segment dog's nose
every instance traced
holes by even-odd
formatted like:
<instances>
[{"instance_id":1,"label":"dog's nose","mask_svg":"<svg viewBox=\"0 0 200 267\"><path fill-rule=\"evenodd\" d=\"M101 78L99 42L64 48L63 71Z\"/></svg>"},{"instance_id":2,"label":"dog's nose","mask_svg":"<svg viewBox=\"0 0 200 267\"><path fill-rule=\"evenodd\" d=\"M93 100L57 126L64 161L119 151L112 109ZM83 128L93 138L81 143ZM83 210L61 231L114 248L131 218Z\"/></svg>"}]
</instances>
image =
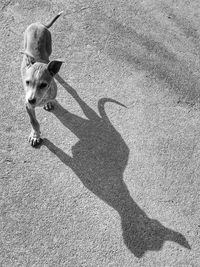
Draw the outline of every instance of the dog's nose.
<instances>
[{"instance_id":1,"label":"dog's nose","mask_svg":"<svg viewBox=\"0 0 200 267\"><path fill-rule=\"evenodd\" d=\"M35 104L36 103L36 99L34 98L32 99L28 99L28 102L31 104Z\"/></svg>"}]
</instances>

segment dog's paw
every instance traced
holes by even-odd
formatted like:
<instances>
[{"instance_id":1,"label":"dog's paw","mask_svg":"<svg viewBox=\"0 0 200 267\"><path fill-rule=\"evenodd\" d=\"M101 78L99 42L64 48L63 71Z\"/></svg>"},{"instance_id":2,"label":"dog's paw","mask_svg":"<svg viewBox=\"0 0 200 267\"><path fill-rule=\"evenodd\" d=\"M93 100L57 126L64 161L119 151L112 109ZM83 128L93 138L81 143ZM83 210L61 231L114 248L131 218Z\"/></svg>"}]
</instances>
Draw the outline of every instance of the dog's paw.
<instances>
[{"instance_id":1,"label":"dog's paw","mask_svg":"<svg viewBox=\"0 0 200 267\"><path fill-rule=\"evenodd\" d=\"M36 147L37 145L41 144L42 140L40 137L40 135L38 133L32 132L29 137L28 140L32 147Z\"/></svg>"},{"instance_id":2,"label":"dog's paw","mask_svg":"<svg viewBox=\"0 0 200 267\"><path fill-rule=\"evenodd\" d=\"M44 105L44 109L47 111L50 111L54 109L53 103L52 102L48 102L48 103Z\"/></svg>"}]
</instances>

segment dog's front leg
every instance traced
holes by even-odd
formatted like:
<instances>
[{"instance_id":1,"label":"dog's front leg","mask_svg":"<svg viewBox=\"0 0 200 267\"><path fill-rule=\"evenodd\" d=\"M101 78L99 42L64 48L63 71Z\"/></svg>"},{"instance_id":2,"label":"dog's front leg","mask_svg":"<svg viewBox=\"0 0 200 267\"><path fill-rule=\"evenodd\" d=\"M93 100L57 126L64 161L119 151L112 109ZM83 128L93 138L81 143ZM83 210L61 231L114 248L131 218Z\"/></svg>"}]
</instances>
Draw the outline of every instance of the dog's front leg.
<instances>
[{"instance_id":1,"label":"dog's front leg","mask_svg":"<svg viewBox=\"0 0 200 267\"><path fill-rule=\"evenodd\" d=\"M36 118L35 109L36 108L31 108L26 105L26 109L28 114L30 118L30 122L32 126L32 130L30 135L29 138L29 142L33 147L41 143L40 132L40 126Z\"/></svg>"}]
</instances>

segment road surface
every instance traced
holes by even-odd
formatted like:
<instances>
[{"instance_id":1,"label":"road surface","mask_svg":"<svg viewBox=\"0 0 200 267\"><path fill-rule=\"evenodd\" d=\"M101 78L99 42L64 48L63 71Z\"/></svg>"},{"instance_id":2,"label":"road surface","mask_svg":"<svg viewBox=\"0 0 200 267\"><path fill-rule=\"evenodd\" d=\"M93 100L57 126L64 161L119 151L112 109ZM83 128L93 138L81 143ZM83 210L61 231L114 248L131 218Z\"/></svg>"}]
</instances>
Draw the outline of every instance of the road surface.
<instances>
[{"instance_id":1,"label":"road surface","mask_svg":"<svg viewBox=\"0 0 200 267\"><path fill-rule=\"evenodd\" d=\"M105 1L45 0L28 1L22 0L2 0L0 6L1 95L0 99L1 123L1 144L0 203L1 207L0 240L0 263L1 267L32 266L138 267L196 267L200 266L200 101L200 1L128 0ZM37 109L37 116L41 126L43 142L38 148L32 148L27 141L30 130L29 120L24 107L24 96L20 73L23 45L23 32L29 24L36 21L47 22L61 10L65 11L52 27L53 51L51 59L61 58L65 61L57 78L59 90L54 112Z\"/></svg>"}]
</instances>

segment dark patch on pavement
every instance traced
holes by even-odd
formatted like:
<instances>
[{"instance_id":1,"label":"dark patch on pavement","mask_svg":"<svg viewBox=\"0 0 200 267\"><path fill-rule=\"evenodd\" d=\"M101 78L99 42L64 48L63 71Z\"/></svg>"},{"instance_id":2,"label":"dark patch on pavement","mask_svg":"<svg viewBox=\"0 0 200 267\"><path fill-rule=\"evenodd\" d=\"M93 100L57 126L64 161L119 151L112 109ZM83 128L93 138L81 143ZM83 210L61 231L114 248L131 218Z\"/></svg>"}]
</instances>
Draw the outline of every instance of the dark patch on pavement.
<instances>
[{"instance_id":1,"label":"dark patch on pavement","mask_svg":"<svg viewBox=\"0 0 200 267\"><path fill-rule=\"evenodd\" d=\"M129 155L129 149L124 140L111 123L105 111L104 106L106 102L116 102L111 99L100 99L98 104L100 116L83 101L74 89L70 86L57 74L57 79L71 96L77 101L87 118L86 120L66 110L57 102L55 108L52 112L60 121L60 122L77 136L79 140L72 148L72 157L67 154L47 139L43 139L43 144L63 162L66 166L70 167L79 178L87 189L88 189L118 212L121 218L121 222L123 233L124 242L131 252L138 258L142 257L147 250L157 251L161 249L165 241L172 241L177 243L186 248L191 249L185 237L181 234L165 227L159 221L149 218L145 213L132 198L123 179L123 174L127 164Z\"/></svg>"}]
</instances>

